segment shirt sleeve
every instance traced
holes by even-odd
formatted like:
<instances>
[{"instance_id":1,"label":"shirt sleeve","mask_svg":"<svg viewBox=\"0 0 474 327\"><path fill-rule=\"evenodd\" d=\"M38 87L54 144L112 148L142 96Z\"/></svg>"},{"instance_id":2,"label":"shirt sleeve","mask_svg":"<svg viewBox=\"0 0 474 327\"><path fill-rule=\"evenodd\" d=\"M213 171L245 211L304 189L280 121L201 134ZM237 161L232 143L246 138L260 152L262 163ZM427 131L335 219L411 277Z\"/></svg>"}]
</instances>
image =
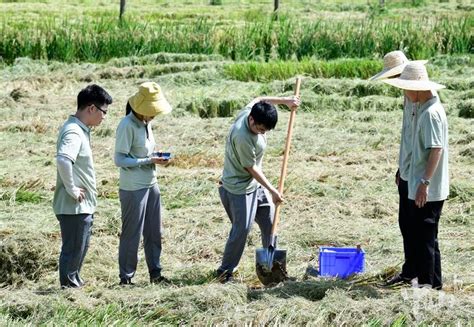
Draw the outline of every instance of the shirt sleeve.
<instances>
[{"instance_id":1,"label":"shirt sleeve","mask_svg":"<svg viewBox=\"0 0 474 327\"><path fill-rule=\"evenodd\" d=\"M76 160L81 148L82 142L81 136L75 130L70 130L65 132L61 139L57 152L57 156L62 156L70 159L73 164Z\"/></svg>"},{"instance_id":2,"label":"shirt sleeve","mask_svg":"<svg viewBox=\"0 0 474 327\"><path fill-rule=\"evenodd\" d=\"M62 181L66 191L69 195L75 199L78 199L80 194L80 189L74 185L73 172L72 163L70 159L65 157L59 154L56 159L58 172Z\"/></svg>"},{"instance_id":3,"label":"shirt sleeve","mask_svg":"<svg viewBox=\"0 0 474 327\"><path fill-rule=\"evenodd\" d=\"M118 167L122 167L126 168L131 167L136 167L141 165L150 164L152 163L151 158L135 158L131 157L128 155L120 152L116 152L114 158L115 165Z\"/></svg>"},{"instance_id":4,"label":"shirt sleeve","mask_svg":"<svg viewBox=\"0 0 474 327\"><path fill-rule=\"evenodd\" d=\"M133 143L133 130L128 124L124 124L123 120L119 125L116 132L115 153L118 153L129 154Z\"/></svg>"},{"instance_id":5,"label":"shirt sleeve","mask_svg":"<svg viewBox=\"0 0 474 327\"><path fill-rule=\"evenodd\" d=\"M240 137L233 139L234 146L236 153L238 159L240 163L244 168L253 167L256 163L256 156L255 147L253 143L248 139Z\"/></svg>"},{"instance_id":6,"label":"shirt sleeve","mask_svg":"<svg viewBox=\"0 0 474 327\"><path fill-rule=\"evenodd\" d=\"M436 148L442 148L443 145L442 140L442 123L440 119L436 115L430 114L425 120L423 126L423 132L422 134L424 146L425 149Z\"/></svg>"}]
</instances>

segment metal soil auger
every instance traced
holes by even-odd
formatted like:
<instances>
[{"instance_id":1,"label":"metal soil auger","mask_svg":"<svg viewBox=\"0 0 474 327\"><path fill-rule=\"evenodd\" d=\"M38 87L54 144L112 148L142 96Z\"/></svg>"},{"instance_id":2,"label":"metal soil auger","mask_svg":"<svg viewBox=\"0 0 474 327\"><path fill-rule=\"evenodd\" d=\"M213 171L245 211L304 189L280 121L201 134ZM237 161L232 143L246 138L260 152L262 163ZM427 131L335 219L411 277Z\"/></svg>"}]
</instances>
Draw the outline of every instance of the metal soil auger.
<instances>
[{"instance_id":1,"label":"metal soil auger","mask_svg":"<svg viewBox=\"0 0 474 327\"><path fill-rule=\"evenodd\" d=\"M286 250L277 249L277 226L279 222L281 204L276 204L270 239L270 244L268 248L260 248L256 250L256 269L257 275L262 284L267 285L276 284L283 281L288 278L286 267ZM284 184L286 175L294 121L296 113L296 108L291 108L290 119L289 118L288 128L283 161L278 188L279 193L283 195ZM295 96L299 96L300 91L301 79L299 76L296 81L295 92L294 91Z\"/></svg>"}]
</instances>

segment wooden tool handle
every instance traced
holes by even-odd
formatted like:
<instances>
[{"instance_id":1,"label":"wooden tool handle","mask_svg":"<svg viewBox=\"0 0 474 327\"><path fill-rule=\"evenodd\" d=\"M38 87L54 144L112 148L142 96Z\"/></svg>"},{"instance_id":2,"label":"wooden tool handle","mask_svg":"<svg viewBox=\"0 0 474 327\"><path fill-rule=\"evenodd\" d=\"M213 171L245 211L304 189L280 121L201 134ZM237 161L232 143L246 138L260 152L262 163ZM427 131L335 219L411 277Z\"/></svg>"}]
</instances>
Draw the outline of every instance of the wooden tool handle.
<instances>
[{"instance_id":1,"label":"wooden tool handle","mask_svg":"<svg viewBox=\"0 0 474 327\"><path fill-rule=\"evenodd\" d=\"M291 110L288 126L287 135L284 153L283 161L278 188L279 194L283 195L284 186L287 170L288 161L291 142L293 130L294 121L296 113L296 107L292 107ZM279 222L281 205L276 203L274 218L271 233L272 237L276 234L277 226ZM299 97L300 91L301 81L301 77L297 77L296 82L294 95Z\"/></svg>"}]
</instances>

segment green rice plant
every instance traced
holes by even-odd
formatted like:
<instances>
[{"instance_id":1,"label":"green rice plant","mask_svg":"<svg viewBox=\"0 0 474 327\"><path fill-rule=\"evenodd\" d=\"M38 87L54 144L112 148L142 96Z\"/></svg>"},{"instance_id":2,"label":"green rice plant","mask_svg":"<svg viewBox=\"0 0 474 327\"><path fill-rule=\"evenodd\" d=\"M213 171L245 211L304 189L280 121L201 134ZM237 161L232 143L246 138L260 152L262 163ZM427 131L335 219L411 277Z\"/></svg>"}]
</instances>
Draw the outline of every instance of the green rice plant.
<instances>
[{"instance_id":1,"label":"green rice plant","mask_svg":"<svg viewBox=\"0 0 474 327\"><path fill-rule=\"evenodd\" d=\"M106 63L107 66L118 67L123 67L139 65L140 66L146 65L169 64L173 63L198 62L204 62L221 61L226 60L221 55L215 54L208 55L198 54L176 53L169 53L161 52L148 55L140 56L134 56L119 58L114 58Z\"/></svg>"},{"instance_id":2,"label":"green rice plant","mask_svg":"<svg viewBox=\"0 0 474 327\"><path fill-rule=\"evenodd\" d=\"M78 61L105 61L115 57L135 56L162 52L200 54L217 54L235 60L261 59L265 60L278 59L286 60L294 58L300 60L307 57L330 59L346 57L367 57L380 56L395 49L404 49L410 58L426 58L438 54L462 54L471 53L473 46L473 20L469 15L461 16L453 21L449 16L432 19L426 18L414 20L406 18L398 20L367 19L348 21L325 19L314 21L301 20L291 16L282 16L276 21L271 18L242 24L222 23L204 19L194 19L191 24L170 20L158 20L150 22L132 21L133 17L118 26L113 16L105 15L100 18L85 17L81 20L73 20L66 18L42 17L38 20L26 21L5 18L0 26L0 32L3 36L0 42L0 55L7 63L11 63L17 58L27 56L36 59L58 60L67 62Z\"/></svg>"},{"instance_id":3,"label":"green rice plant","mask_svg":"<svg viewBox=\"0 0 474 327\"><path fill-rule=\"evenodd\" d=\"M0 200L8 201L12 204L19 203L17 204L28 203L39 203L46 199L40 190L44 185L44 181L40 179L33 179L31 180L20 183L21 184L11 191L6 190L0 194Z\"/></svg>"},{"instance_id":4,"label":"green rice plant","mask_svg":"<svg viewBox=\"0 0 474 327\"><path fill-rule=\"evenodd\" d=\"M468 55L439 55L434 57L429 60L429 65L433 65L437 67L443 68L447 68L452 69L458 67L474 67L474 55L470 54Z\"/></svg>"},{"instance_id":5,"label":"green rice plant","mask_svg":"<svg viewBox=\"0 0 474 327\"><path fill-rule=\"evenodd\" d=\"M309 84L311 86L311 90L316 94L321 95L325 95L338 94L346 96L365 97L365 96L376 95L392 97L399 97L401 94L400 90L396 89L378 81L356 80L345 79L318 79L306 81L305 84Z\"/></svg>"},{"instance_id":6,"label":"green rice plant","mask_svg":"<svg viewBox=\"0 0 474 327\"><path fill-rule=\"evenodd\" d=\"M462 77L464 78L454 77L442 78L438 79L439 83L445 85L447 89L458 91L468 91L474 89L474 78L470 77Z\"/></svg>"},{"instance_id":7,"label":"green rice plant","mask_svg":"<svg viewBox=\"0 0 474 327\"><path fill-rule=\"evenodd\" d=\"M316 112L327 110L342 111L352 110L357 111L385 111L402 110L402 100L395 98L383 96L368 96L360 98L356 96L343 96L335 94L331 95L314 95L302 93L302 98L303 100L300 109L301 111Z\"/></svg>"},{"instance_id":8,"label":"green rice plant","mask_svg":"<svg viewBox=\"0 0 474 327\"><path fill-rule=\"evenodd\" d=\"M366 79L382 69L383 63L379 60L357 59L340 59L328 61L314 60L305 59L301 61L283 61L261 62L248 62L229 64L224 66L225 75L229 78L244 81L251 81L266 82L274 80L284 80L299 74L307 75L316 78L359 78Z\"/></svg>"},{"instance_id":9,"label":"green rice plant","mask_svg":"<svg viewBox=\"0 0 474 327\"><path fill-rule=\"evenodd\" d=\"M20 203L18 204L25 203L38 203L42 201L43 197L42 195L37 192L24 190L20 189L21 190L16 191L14 195L15 195L15 202Z\"/></svg>"},{"instance_id":10,"label":"green rice plant","mask_svg":"<svg viewBox=\"0 0 474 327\"><path fill-rule=\"evenodd\" d=\"M197 99L186 104L180 104L179 106L184 108L190 112L198 115L202 118L225 117L229 117L233 116L236 112L242 109L248 102L248 98L244 97L239 98L218 100L211 98L207 98Z\"/></svg>"}]
</instances>

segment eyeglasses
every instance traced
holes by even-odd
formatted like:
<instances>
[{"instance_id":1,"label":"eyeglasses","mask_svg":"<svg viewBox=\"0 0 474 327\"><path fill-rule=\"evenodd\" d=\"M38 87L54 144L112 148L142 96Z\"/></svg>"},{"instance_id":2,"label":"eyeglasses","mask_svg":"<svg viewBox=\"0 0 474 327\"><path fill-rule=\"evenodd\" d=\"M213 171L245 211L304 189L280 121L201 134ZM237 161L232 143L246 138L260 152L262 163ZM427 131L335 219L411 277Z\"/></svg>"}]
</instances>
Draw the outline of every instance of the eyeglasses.
<instances>
[{"instance_id":1,"label":"eyeglasses","mask_svg":"<svg viewBox=\"0 0 474 327\"><path fill-rule=\"evenodd\" d=\"M107 114L107 111L99 107L98 105L94 104L93 104L95 108L99 110L100 111L105 115Z\"/></svg>"}]
</instances>

